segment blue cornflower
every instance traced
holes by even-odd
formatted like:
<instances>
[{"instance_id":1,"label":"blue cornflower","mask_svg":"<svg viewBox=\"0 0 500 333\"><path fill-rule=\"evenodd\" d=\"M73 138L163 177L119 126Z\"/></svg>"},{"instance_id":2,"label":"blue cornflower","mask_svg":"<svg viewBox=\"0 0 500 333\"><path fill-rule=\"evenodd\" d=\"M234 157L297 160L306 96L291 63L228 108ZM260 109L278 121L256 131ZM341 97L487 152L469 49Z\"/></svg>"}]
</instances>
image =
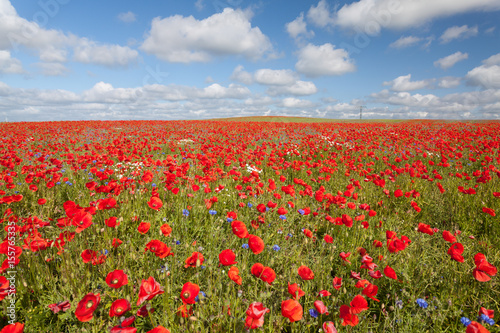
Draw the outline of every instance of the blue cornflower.
<instances>
[{"instance_id":1,"label":"blue cornflower","mask_svg":"<svg viewBox=\"0 0 500 333\"><path fill-rule=\"evenodd\" d=\"M181 243L178 239L176 242L176 245L180 245Z\"/></svg>"},{"instance_id":2,"label":"blue cornflower","mask_svg":"<svg viewBox=\"0 0 500 333\"><path fill-rule=\"evenodd\" d=\"M420 298L416 300L416 302L420 307L425 309L426 308L428 307L428 303L423 299Z\"/></svg>"},{"instance_id":3,"label":"blue cornflower","mask_svg":"<svg viewBox=\"0 0 500 333\"><path fill-rule=\"evenodd\" d=\"M217 213L217 211L213 210L209 210L209 214L212 215L216 215Z\"/></svg>"},{"instance_id":4,"label":"blue cornflower","mask_svg":"<svg viewBox=\"0 0 500 333\"><path fill-rule=\"evenodd\" d=\"M108 250L106 249L105 249L101 251L101 254L107 255L108 254Z\"/></svg>"},{"instance_id":5,"label":"blue cornflower","mask_svg":"<svg viewBox=\"0 0 500 333\"><path fill-rule=\"evenodd\" d=\"M206 298L207 297L205 292L201 291L199 293L195 298L195 302L199 302L200 298L199 297L200 293L203 297L204 298Z\"/></svg>"},{"instance_id":6,"label":"blue cornflower","mask_svg":"<svg viewBox=\"0 0 500 333\"><path fill-rule=\"evenodd\" d=\"M460 322L461 320L461 322L466 328L471 322L471 320L466 317L461 317Z\"/></svg>"},{"instance_id":7,"label":"blue cornflower","mask_svg":"<svg viewBox=\"0 0 500 333\"><path fill-rule=\"evenodd\" d=\"M478 321L482 321L490 325L494 325L495 324L494 320L490 318L486 315L485 314L481 314L478 318Z\"/></svg>"},{"instance_id":8,"label":"blue cornflower","mask_svg":"<svg viewBox=\"0 0 500 333\"><path fill-rule=\"evenodd\" d=\"M266 207L266 212L270 210L270 208L268 207Z\"/></svg>"},{"instance_id":9,"label":"blue cornflower","mask_svg":"<svg viewBox=\"0 0 500 333\"><path fill-rule=\"evenodd\" d=\"M189 210L185 209L183 209L182 213L185 217L189 216L190 213Z\"/></svg>"},{"instance_id":10,"label":"blue cornflower","mask_svg":"<svg viewBox=\"0 0 500 333\"><path fill-rule=\"evenodd\" d=\"M155 187L158 186L154 183L152 183L152 187Z\"/></svg>"},{"instance_id":11,"label":"blue cornflower","mask_svg":"<svg viewBox=\"0 0 500 333\"><path fill-rule=\"evenodd\" d=\"M282 220L286 220L286 218L287 220L286 215L281 215L278 217Z\"/></svg>"},{"instance_id":12,"label":"blue cornflower","mask_svg":"<svg viewBox=\"0 0 500 333\"><path fill-rule=\"evenodd\" d=\"M299 209L298 212L302 215L306 214L304 213L306 212L302 209Z\"/></svg>"},{"instance_id":13,"label":"blue cornflower","mask_svg":"<svg viewBox=\"0 0 500 333\"><path fill-rule=\"evenodd\" d=\"M233 221L233 219L228 217L227 220L228 223L232 223Z\"/></svg>"},{"instance_id":14,"label":"blue cornflower","mask_svg":"<svg viewBox=\"0 0 500 333\"><path fill-rule=\"evenodd\" d=\"M318 313L316 309L309 309L309 313L311 317L316 318L317 318L319 314Z\"/></svg>"},{"instance_id":15,"label":"blue cornflower","mask_svg":"<svg viewBox=\"0 0 500 333\"><path fill-rule=\"evenodd\" d=\"M242 246L243 249L248 249L249 247L250 246L246 243L242 244Z\"/></svg>"},{"instance_id":16,"label":"blue cornflower","mask_svg":"<svg viewBox=\"0 0 500 333\"><path fill-rule=\"evenodd\" d=\"M250 208L251 208L254 206L250 203L249 202L247 206Z\"/></svg>"},{"instance_id":17,"label":"blue cornflower","mask_svg":"<svg viewBox=\"0 0 500 333\"><path fill-rule=\"evenodd\" d=\"M278 245L274 245L272 249L275 251L279 251L281 249Z\"/></svg>"}]
</instances>

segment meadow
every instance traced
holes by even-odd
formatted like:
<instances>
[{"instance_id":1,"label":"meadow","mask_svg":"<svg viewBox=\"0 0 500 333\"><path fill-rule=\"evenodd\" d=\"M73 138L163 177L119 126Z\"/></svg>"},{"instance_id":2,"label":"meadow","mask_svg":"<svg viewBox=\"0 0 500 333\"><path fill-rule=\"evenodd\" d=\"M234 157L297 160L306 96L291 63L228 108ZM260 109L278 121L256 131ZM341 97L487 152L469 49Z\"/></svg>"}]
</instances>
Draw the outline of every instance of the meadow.
<instances>
[{"instance_id":1,"label":"meadow","mask_svg":"<svg viewBox=\"0 0 500 333\"><path fill-rule=\"evenodd\" d=\"M497 268L500 262L500 123L422 121L304 122L300 119L249 119L226 121L114 121L15 123L0 123L0 209L1 219L0 332L248 332L499 332L500 290Z\"/></svg>"}]
</instances>

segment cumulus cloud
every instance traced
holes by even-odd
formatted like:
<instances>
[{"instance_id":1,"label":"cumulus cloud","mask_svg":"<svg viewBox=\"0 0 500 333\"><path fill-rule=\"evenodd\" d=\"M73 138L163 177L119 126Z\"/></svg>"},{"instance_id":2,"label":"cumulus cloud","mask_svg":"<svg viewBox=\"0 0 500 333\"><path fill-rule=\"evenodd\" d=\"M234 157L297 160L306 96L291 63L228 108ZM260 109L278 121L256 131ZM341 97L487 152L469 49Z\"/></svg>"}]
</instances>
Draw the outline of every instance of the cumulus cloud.
<instances>
[{"instance_id":1,"label":"cumulus cloud","mask_svg":"<svg viewBox=\"0 0 500 333\"><path fill-rule=\"evenodd\" d=\"M134 13L130 11L126 12L123 12L118 14L118 19L123 22L127 23L131 23L136 21L136 17L135 13Z\"/></svg>"},{"instance_id":2,"label":"cumulus cloud","mask_svg":"<svg viewBox=\"0 0 500 333\"><path fill-rule=\"evenodd\" d=\"M468 59L468 54L459 51L455 53L445 57L441 58L434 62L434 67L439 67L445 70L452 67L453 66L458 62Z\"/></svg>"},{"instance_id":3,"label":"cumulus cloud","mask_svg":"<svg viewBox=\"0 0 500 333\"><path fill-rule=\"evenodd\" d=\"M318 90L314 83L309 81L296 81L293 85L287 86L277 86L271 87L267 90L267 94L271 96L284 95L292 95L301 96L317 94Z\"/></svg>"},{"instance_id":4,"label":"cumulus cloud","mask_svg":"<svg viewBox=\"0 0 500 333\"><path fill-rule=\"evenodd\" d=\"M138 57L138 52L127 47L116 45L100 45L83 37L74 49L74 54L73 56L74 60L83 63L89 63L107 66L126 66L135 61Z\"/></svg>"},{"instance_id":5,"label":"cumulus cloud","mask_svg":"<svg viewBox=\"0 0 500 333\"><path fill-rule=\"evenodd\" d=\"M304 20L304 15L302 12L294 21L288 22L285 26L288 33L292 38L297 39L301 36L303 36L309 38L314 36L314 32L310 30L307 30L307 25L305 21Z\"/></svg>"},{"instance_id":6,"label":"cumulus cloud","mask_svg":"<svg viewBox=\"0 0 500 333\"><path fill-rule=\"evenodd\" d=\"M334 18L332 13L326 0L320 0L316 6L311 6L307 14L308 20L313 24L319 27L325 27L334 23Z\"/></svg>"},{"instance_id":7,"label":"cumulus cloud","mask_svg":"<svg viewBox=\"0 0 500 333\"><path fill-rule=\"evenodd\" d=\"M362 31L371 35L375 35L379 33L382 28L395 29L406 29L419 26L435 19L470 12L493 11L500 10L500 2L496 0L477 0L473 1L467 0L443 1L425 0L416 1L412 0L402 0L398 1L388 0L360 0L342 6L334 15L334 23L340 27Z\"/></svg>"},{"instance_id":8,"label":"cumulus cloud","mask_svg":"<svg viewBox=\"0 0 500 333\"><path fill-rule=\"evenodd\" d=\"M471 27L470 28L466 25L462 25L464 26L454 26L449 28L441 35L440 40L442 44L448 43L455 39L464 39L475 36L478 34L478 28L477 26Z\"/></svg>"},{"instance_id":9,"label":"cumulus cloud","mask_svg":"<svg viewBox=\"0 0 500 333\"><path fill-rule=\"evenodd\" d=\"M270 56L274 55L272 46L268 37L262 33L258 27L252 27L250 20L252 16L251 12L238 9L225 8L223 12L215 14L203 20L197 20L192 16L186 17L179 15L172 16L162 19L158 17L154 19L147 37L140 47L140 49L161 59L170 62L184 63L197 62L209 62L214 56L235 55L241 55L249 59L254 60L262 58L266 55Z\"/></svg>"},{"instance_id":10,"label":"cumulus cloud","mask_svg":"<svg viewBox=\"0 0 500 333\"><path fill-rule=\"evenodd\" d=\"M409 74L404 76L400 76L393 80L384 82L383 84L391 86L391 90L400 92L405 91L410 91L428 88L432 82L432 80L411 81L411 74Z\"/></svg>"},{"instance_id":11,"label":"cumulus cloud","mask_svg":"<svg viewBox=\"0 0 500 333\"><path fill-rule=\"evenodd\" d=\"M63 64L58 62L42 62L35 65L41 70L41 73L45 76L63 76L69 73L69 69Z\"/></svg>"},{"instance_id":12,"label":"cumulus cloud","mask_svg":"<svg viewBox=\"0 0 500 333\"><path fill-rule=\"evenodd\" d=\"M0 73L11 74L16 74L23 73L24 71L21 62L17 59L11 57L10 51L0 50Z\"/></svg>"},{"instance_id":13,"label":"cumulus cloud","mask_svg":"<svg viewBox=\"0 0 500 333\"><path fill-rule=\"evenodd\" d=\"M407 36L403 37L403 36L397 40L389 45L389 47L396 48L401 49L399 48L404 48L416 45L417 44L423 40L423 38L419 37L411 36Z\"/></svg>"},{"instance_id":14,"label":"cumulus cloud","mask_svg":"<svg viewBox=\"0 0 500 333\"><path fill-rule=\"evenodd\" d=\"M500 65L485 65L487 64L476 67L467 73L465 77L469 85L481 87L485 89L500 89Z\"/></svg>"},{"instance_id":15,"label":"cumulus cloud","mask_svg":"<svg viewBox=\"0 0 500 333\"><path fill-rule=\"evenodd\" d=\"M282 101L282 106L289 108L309 108L314 106L316 104L312 102L312 101L290 97L288 98L284 98Z\"/></svg>"},{"instance_id":16,"label":"cumulus cloud","mask_svg":"<svg viewBox=\"0 0 500 333\"><path fill-rule=\"evenodd\" d=\"M296 83L298 79L298 75L291 70L285 69L287 70L260 69L258 69L254 74L254 79L257 83L265 85L286 85L290 86Z\"/></svg>"},{"instance_id":17,"label":"cumulus cloud","mask_svg":"<svg viewBox=\"0 0 500 333\"><path fill-rule=\"evenodd\" d=\"M63 62L67 61L69 51L74 51L74 60L86 63L103 64L107 66L122 65L135 61L138 56L137 51L117 45L104 44L99 45L94 41L68 33L53 29L47 29L41 26L36 22L25 19L19 16L15 9L8 0L0 0L0 50L8 51L13 49L16 50L22 47L32 50L37 54L42 62L48 63ZM84 51L95 52L95 54L83 55Z\"/></svg>"},{"instance_id":18,"label":"cumulus cloud","mask_svg":"<svg viewBox=\"0 0 500 333\"><path fill-rule=\"evenodd\" d=\"M287 95L291 95L302 96L315 94L318 90L314 83L309 81L300 81L297 73L291 70L285 69L276 70L274 69L260 69L252 73L245 71L242 65L236 67L231 76L231 80L243 83L249 85L255 83L262 85L268 86L267 92L270 96Z\"/></svg>"},{"instance_id":19,"label":"cumulus cloud","mask_svg":"<svg viewBox=\"0 0 500 333\"><path fill-rule=\"evenodd\" d=\"M343 49L335 49L335 46L329 43L327 43L320 46L309 44L298 51L298 60L295 66L297 71L309 77L330 76L336 76L345 74L356 70L353 60L349 58L347 51Z\"/></svg>"},{"instance_id":20,"label":"cumulus cloud","mask_svg":"<svg viewBox=\"0 0 500 333\"><path fill-rule=\"evenodd\" d=\"M483 61L484 65L488 66L499 65L500 65L500 53L496 54L491 56L487 59Z\"/></svg>"},{"instance_id":21,"label":"cumulus cloud","mask_svg":"<svg viewBox=\"0 0 500 333\"><path fill-rule=\"evenodd\" d=\"M462 79L457 77L444 77L438 79L438 87L441 88L454 88L460 85Z\"/></svg>"}]
</instances>

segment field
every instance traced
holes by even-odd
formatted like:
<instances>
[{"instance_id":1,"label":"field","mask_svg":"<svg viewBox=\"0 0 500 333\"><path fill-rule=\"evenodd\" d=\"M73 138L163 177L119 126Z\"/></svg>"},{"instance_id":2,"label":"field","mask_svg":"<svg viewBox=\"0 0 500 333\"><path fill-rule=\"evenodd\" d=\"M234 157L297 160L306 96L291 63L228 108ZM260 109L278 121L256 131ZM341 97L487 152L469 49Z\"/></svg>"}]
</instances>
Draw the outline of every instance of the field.
<instances>
[{"instance_id":1,"label":"field","mask_svg":"<svg viewBox=\"0 0 500 333\"><path fill-rule=\"evenodd\" d=\"M306 119L261 118L203 121L148 121L17 123L0 123L0 198L2 227L0 250L1 273L0 278L1 332L217 332L379 332L499 332L500 288L497 271L500 258L500 122L376 121L322 123Z\"/></svg>"}]
</instances>

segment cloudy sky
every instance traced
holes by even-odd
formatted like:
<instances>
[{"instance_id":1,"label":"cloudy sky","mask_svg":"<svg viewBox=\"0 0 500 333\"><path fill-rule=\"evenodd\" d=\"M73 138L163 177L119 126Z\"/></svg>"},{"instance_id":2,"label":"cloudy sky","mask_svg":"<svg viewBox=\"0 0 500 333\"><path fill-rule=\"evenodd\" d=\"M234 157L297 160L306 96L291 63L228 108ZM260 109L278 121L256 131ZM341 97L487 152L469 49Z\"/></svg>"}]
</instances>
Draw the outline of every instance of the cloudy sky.
<instances>
[{"instance_id":1,"label":"cloudy sky","mask_svg":"<svg viewBox=\"0 0 500 333\"><path fill-rule=\"evenodd\" d=\"M500 0L361 0L355 1L309 0L191 0L180 1L92 0L0 0L0 121L19 121L110 119L203 119L234 116L277 115L357 119L362 106L364 118L500 119Z\"/></svg>"}]
</instances>

